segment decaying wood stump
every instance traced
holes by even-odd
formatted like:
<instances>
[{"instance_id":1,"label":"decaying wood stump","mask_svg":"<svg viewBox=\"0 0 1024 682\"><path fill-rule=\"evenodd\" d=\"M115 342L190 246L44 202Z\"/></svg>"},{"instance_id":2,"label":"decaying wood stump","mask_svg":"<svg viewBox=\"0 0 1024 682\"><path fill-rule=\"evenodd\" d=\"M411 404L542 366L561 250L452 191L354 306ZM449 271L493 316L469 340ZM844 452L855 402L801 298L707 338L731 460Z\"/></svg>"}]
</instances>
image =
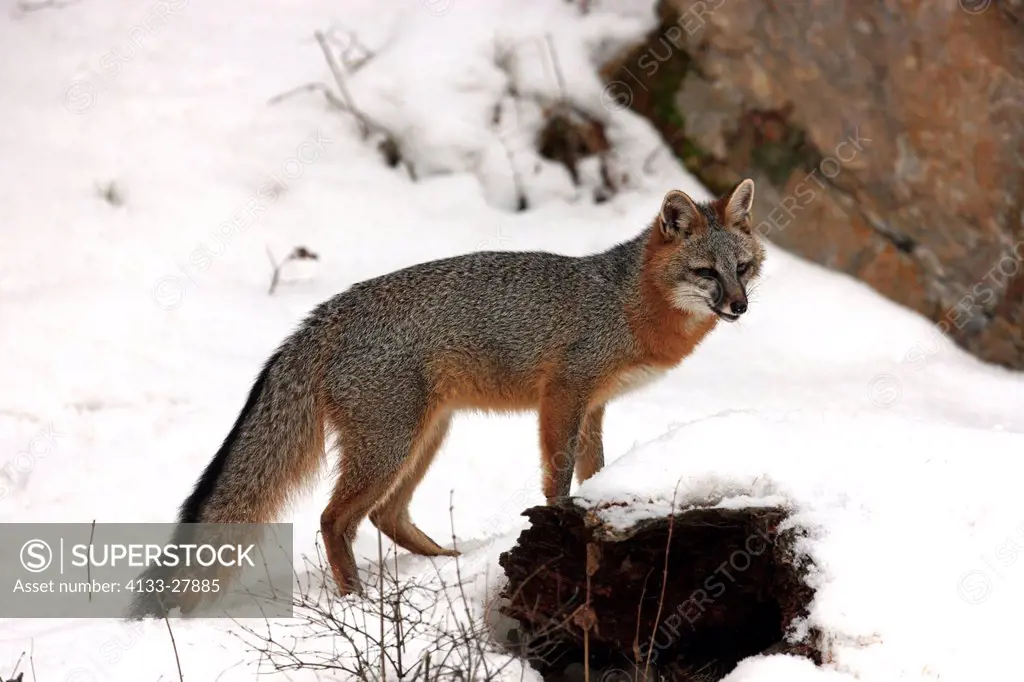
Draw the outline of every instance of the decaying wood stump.
<instances>
[{"instance_id":1,"label":"decaying wood stump","mask_svg":"<svg viewBox=\"0 0 1024 682\"><path fill-rule=\"evenodd\" d=\"M785 643L786 632L805 613L813 593L802 577L810 564L796 558L793 547L797 532L779 529L788 512L779 508L716 509L693 507L670 516L643 521L626 530L610 528L594 513L567 502L557 506L532 508L525 512L532 524L521 534L515 547L501 556L500 562L508 578L501 612L519 621L518 645L545 676L554 677L568 665L584 661L584 631L591 666L598 670L643 670L648 661L657 674L676 680L719 680L744 658L763 652L787 652L817 658L813 632L801 645Z\"/></svg>"}]
</instances>

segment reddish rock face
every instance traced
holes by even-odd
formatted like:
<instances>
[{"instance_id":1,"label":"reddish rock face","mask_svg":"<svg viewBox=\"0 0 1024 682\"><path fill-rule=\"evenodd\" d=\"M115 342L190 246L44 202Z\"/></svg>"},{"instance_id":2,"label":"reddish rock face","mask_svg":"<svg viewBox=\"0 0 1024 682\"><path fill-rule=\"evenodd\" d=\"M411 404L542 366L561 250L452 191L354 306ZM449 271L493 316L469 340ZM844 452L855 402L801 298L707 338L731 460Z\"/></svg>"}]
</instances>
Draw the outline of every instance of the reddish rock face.
<instances>
[{"instance_id":1,"label":"reddish rock face","mask_svg":"<svg viewBox=\"0 0 1024 682\"><path fill-rule=\"evenodd\" d=\"M605 68L610 101L628 104L652 120L688 168L718 193L745 177L754 177L758 188L755 209L763 235L791 251L861 279L886 296L929 317L962 346L986 361L1024 369L1024 0L884 0L788 2L761 0L662 0L662 25L641 45Z\"/></svg>"}]
</instances>

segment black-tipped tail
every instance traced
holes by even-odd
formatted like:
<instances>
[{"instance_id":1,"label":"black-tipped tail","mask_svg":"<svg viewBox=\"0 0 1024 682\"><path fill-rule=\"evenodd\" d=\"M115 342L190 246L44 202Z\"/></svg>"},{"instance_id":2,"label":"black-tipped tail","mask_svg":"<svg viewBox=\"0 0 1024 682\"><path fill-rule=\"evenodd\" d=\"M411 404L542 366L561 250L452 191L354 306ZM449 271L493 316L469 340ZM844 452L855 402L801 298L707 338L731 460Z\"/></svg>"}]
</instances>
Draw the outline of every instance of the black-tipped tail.
<instances>
[{"instance_id":1,"label":"black-tipped tail","mask_svg":"<svg viewBox=\"0 0 1024 682\"><path fill-rule=\"evenodd\" d=\"M184 501L179 510L178 522L184 524L201 523L204 505L213 493L225 469L228 458L243 429L245 422L253 411L260 397L264 393L271 368L282 354L279 350L267 360L252 387L247 399L234 424L221 446L196 483L189 497Z\"/></svg>"}]
</instances>

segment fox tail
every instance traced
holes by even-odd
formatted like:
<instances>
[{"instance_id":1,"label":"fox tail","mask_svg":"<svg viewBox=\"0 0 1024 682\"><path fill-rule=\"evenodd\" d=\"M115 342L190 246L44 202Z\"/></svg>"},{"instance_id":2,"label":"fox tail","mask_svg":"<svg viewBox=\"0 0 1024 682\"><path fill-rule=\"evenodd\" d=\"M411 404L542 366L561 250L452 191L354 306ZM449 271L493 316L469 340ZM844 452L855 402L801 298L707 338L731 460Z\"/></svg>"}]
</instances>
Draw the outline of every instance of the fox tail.
<instances>
[{"instance_id":1,"label":"fox tail","mask_svg":"<svg viewBox=\"0 0 1024 682\"><path fill-rule=\"evenodd\" d=\"M313 478L321 463L324 451L324 424L315 386L316 366L313 346L305 336L310 331L304 330L293 335L268 359L252 386L246 402L229 433L179 509L176 529L170 544L181 545L196 541L196 524L259 524L271 522L292 497ZM141 593L127 617L164 616L169 608L178 605L186 612L186 606ZM142 576L168 578L166 570L150 569ZM236 542L240 532L229 531Z\"/></svg>"}]
</instances>

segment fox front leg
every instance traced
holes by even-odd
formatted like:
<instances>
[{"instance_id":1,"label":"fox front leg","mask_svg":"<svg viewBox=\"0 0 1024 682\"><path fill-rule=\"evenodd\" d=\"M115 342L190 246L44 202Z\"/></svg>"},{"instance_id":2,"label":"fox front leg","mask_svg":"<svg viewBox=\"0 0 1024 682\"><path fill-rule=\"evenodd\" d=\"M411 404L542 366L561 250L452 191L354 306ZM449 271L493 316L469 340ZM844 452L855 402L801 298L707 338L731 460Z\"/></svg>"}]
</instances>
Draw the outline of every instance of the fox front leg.
<instances>
[{"instance_id":1,"label":"fox front leg","mask_svg":"<svg viewBox=\"0 0 1024 682\"><path fill-rule=\"evenodd\" d=\"M579 445L576 451L575 470L577 481L583 483L604 467L604 459L602 425L605 406L601 405L594 408L587 414L582 427Z\"/></svg>"},{"instance_id":2,"label":"fox front leg","mask_svg":"<svg viewBox=\"0 0 1024 682\"><path fill-rule=\"evenodd\" d=\"M540 407L540 434L543 470L543 488L547 503L550 505L569 496L570 488L585 415L585 410L582 404L567 400L565 394L555 393L546 397Z\"/></svg>"}]
</instances>

